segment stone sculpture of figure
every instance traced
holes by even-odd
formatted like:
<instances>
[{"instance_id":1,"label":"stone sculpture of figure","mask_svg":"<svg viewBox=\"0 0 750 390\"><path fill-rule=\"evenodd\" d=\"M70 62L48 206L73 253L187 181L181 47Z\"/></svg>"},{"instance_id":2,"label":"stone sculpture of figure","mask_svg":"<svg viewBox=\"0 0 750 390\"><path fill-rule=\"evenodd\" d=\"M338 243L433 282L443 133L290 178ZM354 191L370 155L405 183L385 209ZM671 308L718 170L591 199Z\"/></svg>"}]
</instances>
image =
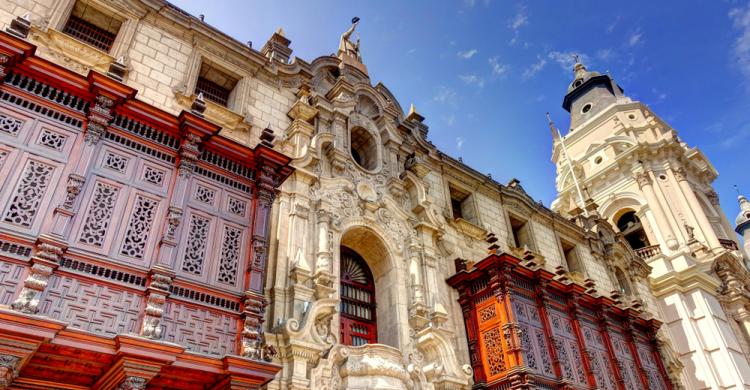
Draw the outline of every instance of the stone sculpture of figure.
<instances>
[{"instance_id":1,"label":"stone sculpture of figure","mask_svg":"<svg viewBox=\"0 0 750 390\"><path fill-rule=\"evenodd\" d=\"M343 54L348 55L352 57L361 62L361 58L359 49L360 47L360 42L358 37L355 43L350 39L352 34L353 34L359 21L358 17L352 18L352 24L350 28L345 32L341 35L338 53L339 56Z\"/></svg>"},{"instance_id":2,"label":"stone sculpture of figure","mask_svg":"<svg viewBox=\"0 0 750 390\"><path fill-rule=\"evenodd\" d=\"M684 223L684 227L688 236L688 239L691 240L695 239L694 228L686 223Z\"/></svg>"}]
</instances>

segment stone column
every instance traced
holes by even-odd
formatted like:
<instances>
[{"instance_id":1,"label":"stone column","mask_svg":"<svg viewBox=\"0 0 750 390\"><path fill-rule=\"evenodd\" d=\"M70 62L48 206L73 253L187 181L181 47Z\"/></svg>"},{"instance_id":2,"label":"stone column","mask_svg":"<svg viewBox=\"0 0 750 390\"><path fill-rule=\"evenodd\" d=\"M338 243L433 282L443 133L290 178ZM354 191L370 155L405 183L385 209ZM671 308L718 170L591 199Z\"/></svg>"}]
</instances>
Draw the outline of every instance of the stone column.
<instances>
[{"instance_id":1,"label":"stone column","mask_svg":"<svg viewBox=\"0 0 750 390\"><path fill-rule=\"evenodd\" d=\"M331 219L331 212L323 209L318 209L316 212L317 222L316 226L317 240L316 263L315 265L316 273L323 271L324 272L332 273L331 265L332 259L332 233L329 227Z\"/></svg>"},{"instance_id":2,"label":"stone column","mask_svg":"<svg viewBox=\"0 0 750 390\"><path fill-rule=\"evenodd\" d=\"M634 174L634 177L644 195L649 206L653 213L664 243L669 249L674 250L678 248L678 243L671 228L669 221L654 192L652 180L648 172L639 172Z\"/></svg>"},{"instance_id":3,"label":"stone column","mask_svg":"<svg viewBox=\"0 0 750 390\"><path fill-rule=\"evenodd\" d=\"M682 167L677 165L673 170L674 175L679 185L679 187L688 204L688 207L702 232L706 244L713 249L717 249L722 247L707 217L703 208L700 204L687 179L687 171Z\"/></svg>"},{"instance_id":4,"label":"stone column","mask_svg":"<svg viewBox=\"0 0 750 390\"><path fill-rule=\"evenodd\" d=\"M428 323L428 309L425 304L424 289L424 284L422 272L422 262L420 256L422 248L417 241L417 237L410 237L408 244L408 284L410 292L409 317L409 321L412 326L418 330Z\"/></svg>"}]
</instances>

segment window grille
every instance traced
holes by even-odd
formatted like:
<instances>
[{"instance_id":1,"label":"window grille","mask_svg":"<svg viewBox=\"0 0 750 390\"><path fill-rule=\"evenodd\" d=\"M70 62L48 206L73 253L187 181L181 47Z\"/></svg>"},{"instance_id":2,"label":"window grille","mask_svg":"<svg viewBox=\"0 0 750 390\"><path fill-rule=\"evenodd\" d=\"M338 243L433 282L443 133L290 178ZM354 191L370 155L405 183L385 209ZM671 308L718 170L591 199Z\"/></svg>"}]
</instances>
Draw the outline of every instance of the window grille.
<instances>
[{"instance_id":1,"label":"window grille","mask_svg":"<svg viewBox=\"0 0 750 390\"><path fill-rule=\"evenodd\" d=\"M342 246L341 251L342 262L340 283L341 311L341 342L345 345L357 346L377 342L377 328L375 312L376 310L374 284L374 279L363 258L355 252Z\"/></svg>"},{"instance_id":2,"label":"window grille","mask_svg":"<svg viewBox=\"0 0 750 390\"><path fill-rule=\"evenodd\" d=\"M117 34L101 28L75 15L71 15L63 30L64 33L101 50L105 52L109 52L113 45Z\"/></svg>"},{"instance_id":3,"label":"window grille","mask_svg":"<svg viewBox=\"0 0 750 390\"><path fill-rule=\"evenodd\" d=\"M204 98L211 101L215 103L226 107L228 106L229 96L231 91L217 84L202 77L199 77L196 86L195 90L196 94L203 93Z\"/></svg>"}]
</instances>

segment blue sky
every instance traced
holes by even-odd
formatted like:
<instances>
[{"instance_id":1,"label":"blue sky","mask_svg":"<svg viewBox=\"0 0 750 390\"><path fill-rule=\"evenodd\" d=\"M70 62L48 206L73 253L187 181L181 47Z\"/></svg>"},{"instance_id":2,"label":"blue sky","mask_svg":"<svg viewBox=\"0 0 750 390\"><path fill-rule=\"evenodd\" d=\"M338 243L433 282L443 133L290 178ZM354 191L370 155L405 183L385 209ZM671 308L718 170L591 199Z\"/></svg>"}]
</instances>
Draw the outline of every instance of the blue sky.
<instances>
[{"instance_id":1,"label":"blue sky","mask_svg":"<svg viewBox=\"0 0 750 390\"><path fill-rule=\"evenodd\" d=\"M413 102L430 127L429 138L442 150L502 182L516 176L532 196L548 205L555 198L554 167L550 161L551 141L544 114L548 111L561 129L567 129L570 118L560 105L571 76L572 53L579 53L590 70L609 71L631 98L644 102L677 130L682 138L692 146L699 146L721 174L715 185L731 222L738 212L734 183L750 196L750 172L747 168L750 142L750 5L744 2L703 0L602 2L598 1L515 1L493 0L423 1L270 1L214 0L209 8L204 0L173 0L175 4L195 15L205 14L205 21L243 42L251 40L258 50L278 27L283 27L296 56L308 61L336 51L340 34L348 27L352 16L360 16L361 52L374 84L381 80L396 96L405 109Z\"/></svg>"}]
</instances>

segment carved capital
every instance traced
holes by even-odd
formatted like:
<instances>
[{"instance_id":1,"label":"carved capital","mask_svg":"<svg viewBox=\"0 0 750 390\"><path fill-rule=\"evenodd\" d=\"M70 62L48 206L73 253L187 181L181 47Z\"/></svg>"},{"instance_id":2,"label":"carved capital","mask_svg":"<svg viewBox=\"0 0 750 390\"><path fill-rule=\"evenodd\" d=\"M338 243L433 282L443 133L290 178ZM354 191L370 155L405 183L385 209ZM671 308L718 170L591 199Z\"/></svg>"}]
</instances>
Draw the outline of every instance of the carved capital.
<instances>
[{"instance_id":1,"label":"carved capital","mask_svg":"<svg viewBox=\"0 0 750 390\"><path fill-rule=\"evenodd\" d=\"M243 318L243 328L241 334L241 356L257 360L262 360L270 362L277 353L276 349L272 346L267 344L265 338L262 326L266 302L263 296L255 294L251 292L246 292L244 302L245 309L242 314Z\"/></svg>"},{"instance_id":2,"label":"carved capital","mask_svg":"<svg viewBox=\"0 0 750 390\"><path fill-rule=\"evenodd\" d=\"M673 172L677 181L683 181L687 180L687 172L684 167L678 166L680 167L673 168Z\"/></svg>"},{"instance_id":3,"label":"carved capital","mask_svg":"<svg viewBox=\"0 0 750 390\"><path fill-rule=\"evenodd\" d=\"M123 382L117 387L117 390L145 390L146 388L147 379L145 378L133 376L127 376Z\"/></svg>"},{"instance_id":4,"label":"carved capital","mask_svg":"<svg viewBox=\"0 0 750 390\"><path fill-rule=\"evenodd\" d=\"M202 140L199 136L191 133L188 133L185 137L180 147L179 156L178 170L180 177L187 178L194 172L197 159L200 155L199 146Z\"/></svg>"},{"instance_id":5,"label":"carved capital","mask_svg":"<svg viewBox=\"0 0 750 390\"><path fill-rule=\"evenodd\" d=\"M15 300L11 306L13 310L19 311L24 313L33 314L37 314L41 296L48 284L49 278L53 272L53 267L40 263L34 263L31 268L29 274L24 282L24 285L20 293L19 297Z\"/></svg>"},{"instance_id":6,"label":"carved capital","mask_svg":"<svg viewBox=\"0 0 750 390\"><path fill-rule=\"evenodd\" d=\"M4 355L0 355L0 389L4 389L9 387L19 374L20 368L21 358L17 356L11 355Z\"/></svg>"},{"instance_id":7,"label":"carved capital","mask_svg":"<svg viewBox=\"0 0 750 390\"><path fill-rule=\"evenodd\" d=\"M106 131L109 124L113 118L112 113L115 102L114 100L104 95L99 94L95 98L94 104L90 108L87 116L88 122L86 126L86 130L84 139L87 144L92 146L97 144Z\"/></svg>"},{"instance_id":8,"label":"carved capital","mask_svg":"<svg viewBox=\"0 0 750 390\"><path fill-rule=\"evenodd\" d=\"M85 181L85 177L75 174L70 174L66 186L66 196L61 206L67 210L72 210L76 199L82 188Z\"/></svg>"},{"instance_id":9,"label":"carved capital","mask_svg":"<svg viewBox=\"0 0 750 390\"><path fill-rule=\"evenodd\" d=\"M174 241L177 229L180 224L182 219L183 213L182 209L174 206L170 206L168 210L167 219L167 227L164 234L164 240L170 241Z\"/></svg>"},{"instance_id":10,"label":"carved capital","mask_svg":"<svg viewBox=\"0 0 750 390\"><path fill-rule=\"evenodd\" d=\"M651 185L652 181L649 174L646 172L638 172L634 174L634 178L637 182L640 188Z\"/></svg>"},{"instance_id":11,"label":"carved capital","mask_svg":"<svg viewBox=\"0 0 750 390\"><path fill-rule=\"evenodd\" d=\"M150 283L147 289L146 307L144 313L140 335L144 337L157 340L162 338L162 330L160 324L163 315L165 302L170 290L173 278L164 274L152 271L150 278Z\"/></svg>"}]
</instances>

